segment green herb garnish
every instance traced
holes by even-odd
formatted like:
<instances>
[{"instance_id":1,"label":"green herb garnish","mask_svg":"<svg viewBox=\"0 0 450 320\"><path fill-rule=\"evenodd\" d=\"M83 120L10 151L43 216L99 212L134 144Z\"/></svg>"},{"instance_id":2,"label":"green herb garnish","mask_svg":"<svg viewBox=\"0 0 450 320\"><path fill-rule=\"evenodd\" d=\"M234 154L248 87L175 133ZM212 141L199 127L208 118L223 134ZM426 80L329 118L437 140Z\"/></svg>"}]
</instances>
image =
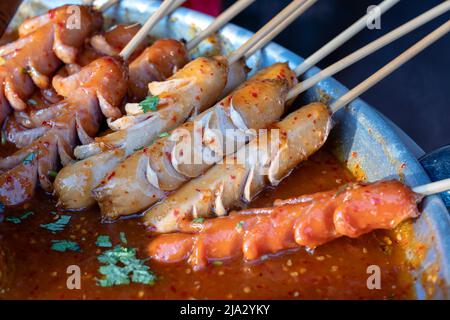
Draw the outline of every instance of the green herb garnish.
<instances>
[{"instance_id":1,"label":"green herb garnish","mask_svg":"<svg viewBox=\"0 0 450 320\"><path fill-rule=\"evenodd\" d=\"M127 244L127 240L124 232L120 232L119 236L122 243Z\"/></svg>"},{"instance_id":2,"label":"green herb garnish","mask_svg":"<svg viewBox=\"0 0 450 320\"><path fill-rule=\"evenodd\" d=\"M52 242L51 249L55 251L61 252L70 251L81 252L80 246L75 242L66 240L52 240Z\"/></svg>"},{"instance_id":3,"label":"green herb garnish","mask_svg":"<svg viewBox=\"0 0 450 320\"><path fill-rule=\"evenodd\" d=\"M193 219L193 223L200 223L200 224L204 222L206 220L204 218L201 217Z\"/></svg>"},{"instance_id":4,"label":"green herb garnish","mask_svg":"<svg viewBox=\"0 0 450 320\"><path fill-rule=\"evenodd\" d=\"M215 266L222 266L223 264L223 262L221 261L214 261L211 263Z\"/></svg>"},{"instance_id":5,"label":"green herb garnish","mask_svg":"<svg viewBox=\"0 0 450 320\"><path fill-rule=\"evenodd\" d=\"M135 148L134 151L135 152L139 151L145 148L143 147L138 147L140 148Z\"/></svg>"},{"instance_id":6,"label":"green herb garnish","mask_svg":"<svg viewBox=\"0 0 450 320\"><path fill-rule=\"evenodd\" d=\"M159 102L159 97L157 96L147 96L144 100L139 103L139 105L144 113L146 113L150 111L155 111L157 110L157 106Z\"/></svg>"},{"instance_id":7,"label":"green herb garnish","mask_svg":"<svg viewBox=\"0 0 450 320\"><path fill-rule=\"evenodd\" d=\"M53 233L55 233L63 230L68 223L70 222L71 216L65 215L61 215L59 219L54 222L46 224L42 224L40 225L41 227L50 231Z\"/></svg>"},{"instance_id":8,"label":"green herb garnish","mask_svg":"<svg viewBox=\"0 0 450 320\"><path fill-rule=\"evenodd\" d=\"M48 171L48 176L53 178L57 178L56 177L58 173L58 172L51 170Z\"/></svg>"},{"instance_id":9,"label":"green herb garnish","mask_svg":"<svg viewBox=\"0 0 450 320\"><path fill-rule=\"evenodd\" d=\"M6 221L16 224L20 224L22 222L20 218L16 217L6 217L5 220Z\"/></svg>"},{"instance_id":10,"label":"green herb garnish","mask_svg":"<svg viewBox=\"0 0 450 320\"><path fill-rule=\"evenodd\" d=\"M99 247L112 247L112 242L111 244L110 237L107 235L100 235L97 237L96 244Z\"/></svg>"},{"instance_id":11,"label":"green herb garnish","mask_svg":"<svg viewBox=\"0 0 450 320\"><path fill-rule=\"evenodd\" d=\"M33 152L32 152L28 154L23 161L23 163L28 165L29 164L35 159L36 154Z\"/></svg>"},{"instance_id":12,"label":"green herb garnish","mask_svg":"<svg viewBox=\"0 0 450 320\"><path fill-rule=\"evenodd\" d=\"M161 133L158 135L160 138L169 136L169 133L168 132L164 132L162 133Z\"/></svg>"},{"instance_id":13,"label":"green herb garnish","mask_svg":"<svg viewBox=\"0 0 450 320\"><path fill-rule=\"evenodd\" d=\"M97 279L97 285L104 287L108 287L118 285L128 284L131 282L151 285L155 283L156 277L150 270L150 268L145 264L145 260L142 260L136 257L136 248L128 248L118 245L112 249L105 251L98 257L98 261L104 265L99 267L99 273L103 275L103 278Z\"/></svg>"}]
</instances>

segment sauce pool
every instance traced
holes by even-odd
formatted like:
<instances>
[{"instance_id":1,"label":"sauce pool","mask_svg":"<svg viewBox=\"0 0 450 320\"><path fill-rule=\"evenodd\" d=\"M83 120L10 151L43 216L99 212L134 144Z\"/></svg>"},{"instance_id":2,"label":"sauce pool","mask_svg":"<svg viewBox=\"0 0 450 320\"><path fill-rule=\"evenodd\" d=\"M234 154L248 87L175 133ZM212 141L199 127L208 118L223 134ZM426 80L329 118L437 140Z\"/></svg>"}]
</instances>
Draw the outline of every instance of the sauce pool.
<instances>
[{"instance_id":1,"label":"sauce pool","mask_svg":"<svg viewBox=\"0 0 450 320\"><path fill-rule=\"evenodd\" d=\"M110 224L102 224L97 208L81 212L57 212L54 200L40 190L33 200L17 208L5 210L5 216L20 216L29 210L35 213L17 224L6 221L0 222L0 254L3 249L6 260L6 269L0 284L0 298L5 299L406 299L413 298L413 283L409 273L409 266L405 259L405 253L398 239L407 239L410 233L407 224L398 229L407 230L398 238L399 230L390 232L382 231L373 232L356 239L341 238L318 248L313 252L307 252L304 248L279 254L264 260L250 263L232 261L195 271L186 263L168 264L157 263L151 260L147 263L158 278L153 286L137 284L124 285L105 288L97 286L95 279L99 277L97 256L107 249L97 247L95 243L98 235L109 235L113 245L120 244L119 233L124 232L127 239L127 246L137 248L138 258L145 258L146 247L153 237L142 226L139 218L123 220ZM275 189L269 188L259 195L248 207L270 206L275 199L328 190L355 180L349 171L344 167L326 150L321 150L297 169ZM57 218L51 211L72 216L70 222L63 231L55 234L39 226L53 221ZM80 290L68 290L66 283L68 276L66 270L69 265L79 265L82 276ZM51 250L51 240L70 240L78 243L83 252L58 252ZM381 271L381 289L370 290L367 286L367 268L371 265L378 265Z\"/></svg>"}]
</instances>

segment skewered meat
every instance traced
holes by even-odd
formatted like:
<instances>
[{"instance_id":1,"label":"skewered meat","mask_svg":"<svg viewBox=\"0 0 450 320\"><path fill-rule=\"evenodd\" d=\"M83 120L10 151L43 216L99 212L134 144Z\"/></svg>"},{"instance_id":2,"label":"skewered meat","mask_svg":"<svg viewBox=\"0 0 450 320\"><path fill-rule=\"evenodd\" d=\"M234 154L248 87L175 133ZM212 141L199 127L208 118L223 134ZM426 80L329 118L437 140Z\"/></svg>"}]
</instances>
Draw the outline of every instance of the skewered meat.
<instances>
[{"instance_id":1,"label":"skewered meat","mask_svg":"<svg viewBox=\"0 0 450 320\"><path fill-rule=\"evenodd\" d=\"M186 220L199 217L205 217L213 212L219 216L225 215L229 209L235 207L242 200L249 202L268 184L276 185L286 176L301 162L305 160L322 146L326 140L331 126L329 113L327 107L320 103L312 103L292 113L283 120L277 123L269 130L261 134L238 152L227 157L221 164L217 164L200 177L189 182L173 193L164 201L146 211L144 216L145 224L159 232L171 232L179 229L179 224Z\"/></svg>"},{"instance_id":2,"label":"skewered meat","mask_svg":"<svg viewBox=\"0 0 450 320\"><path fill-rule=\"evenodd\" d=\"M50 77L57 69L61 65L61 61L65 63L74 63L78 52L78 48L82 46L86 37L102 26L101 14L86 6L79 6L79 24L74 29L68 20L73 18L69 5L51 10L46 14L24 21L19 30L20 38L16 41L0 48L0 55L5 62L0 67L0 124L2 124L5 118L9 113L11 107L17 110L24 110L27 106L25 100L34 92L35 86L42 88L48 87L50 83Z\"/></svg>"},{"instance_id":3,"label":"skewered meat","mask_svg":"<svg viewBox=\"0 0 450 320\"><path fill-rule=\"evenodd\" d=\"M121 161L138 149L151 143L159 134L184 122L188 116L197 110L204 110L214 103L225 86L228 70L227 65L222 57L210 58L203 57L193 60L166 81L150 83L150 94L159 96L160 102L157 112L149 112L145 114L149 119L131 128L113 133L96 139L94 143L76 148L75 152L76 156L83 155L87 158L62 169L54 182L55 192L59 199L59 204L66 208L81 209L95 203L90 191ZM86 157L95 153L95 156Z\"/></svg>"},{"instance_id":4,"label":"skewered meat","mask_svg":"<svg viewBox=\"0 0 450 320\"><path fill-rule=\"evenodd\" d=\"M104 57L96 60L84 68L78 73L66 78L56 77L53 80L55 88L60 95L64 96L68 105L61 109L57 117L48 122L46 133L27 147L20 149L12 155L0 160L0 202L6 205L15 205L23 202L32 197L38 184L46 191L52 191L52 184L49 178L49 173L57 170L58 162L58 157L63 165L67 164L72 158L72 150L78 142L89 143L97 132L102 118L102 113L108 116L113 115L116 111L126 93L127 87L127 73L122 61L117 58Z\"/></svg>"},{"instance_id":5,"label":"skewered meat","mask_svg":"<svg viewBox=\"0 0 450 320\"><path fill-rule=\"evenodd\" d=\"M171 76L184 66L188 61L188 53L183 43L173 39L159 39L152 45L148 47L135 59L130 63L129 68L130 77L129 86L129 96L135 101L139 101L145 98L148 92L148 84L154 81L161 81L165 80Z\"/></svg>"},{"instance_id":6,"label":"skewered meat","mask_svg":"<svg viewBox=\"0 0 450 320\"><path fill-rule=\"evenodd\" d=\"M200 175L226 155L221 150L229 154L236 151L236 145L226 150L220 147L226 144L228 139L233 141L237 132L238 147L246 143L252 137L247 137L246 129L258 129L266 127L279 119L283 115L286 94L296 79L292 72L286 64L277 64L264 70L213 107L173 131L169 136L156 140L151 146L137 152L122 162L93 190L94 197L98 202L105 218L114 219L120 216L134 213L147 208L161 199L165 196L165 191L173 191L192 178ZM230 138L228 135L229 129L236 129ZM280 74L285 76L279 79Z\"/></svg>"},{"instance_id":7,"label":"skewered meat","mask_svg":"<svg viewBox=\"0 0 450 320\"><path fill-rule=\"evenodd\" d=\"M396 181L386 181L367 185L355 183L340 189L302 196L284 201L276 201L274 207L239 211L225 217L209 219L202 223L191 223L185 226L186 232L161 235L151 242L148 251L154 260L168 263L186 260L197 269L203 267L212 261L241 257L247 261L257 259L265 255L277 253L283 250L296 248L302 246L313 248L343 236L354 238L376 229L392 229L404 220L417 217L419 213L417 206L420 197L412 192L408 187Z\"/></svg>"}]
</instances>

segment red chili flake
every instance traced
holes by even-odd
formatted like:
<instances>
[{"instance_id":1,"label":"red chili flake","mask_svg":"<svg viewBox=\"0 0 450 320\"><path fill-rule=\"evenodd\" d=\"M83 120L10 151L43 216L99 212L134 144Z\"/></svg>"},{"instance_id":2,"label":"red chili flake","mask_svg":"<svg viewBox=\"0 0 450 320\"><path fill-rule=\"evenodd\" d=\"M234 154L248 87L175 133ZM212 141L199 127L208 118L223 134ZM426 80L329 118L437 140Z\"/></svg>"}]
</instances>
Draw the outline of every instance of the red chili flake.
<instances>
[{"instance_id":1,"label":"red chili flake","mask_svg":"<svg viewBox=\"0 0 450 320\"><path fill-rule=\"evenodd\" d=\"M400 167L402 169L406 168L407 164L406 163L402 163Z\"/></svg>"},{"instance_id":2,"label":"red chili flake","mask_svg":"<svg viewBox=\"0 0 450 320\"><path fill-rule=\"evenodd\" d=\"M353 158L355 158L359 155L358 154L357 152L352 152L352 154L351 154Z\"/></svg>"},{"instance_id":3,"label":"red chili flake","mask_svg":"<svg viewBox=\"0 0 450 320\"><path fill-rule=\"evenodd\" d=\"M231 175L230 177L233 181L234 179L235 181L236 177L235 175Z\"/></svg>"},{"instance_id":4,"label":"red chili flake","mask_svg":"<svg viewBox=\"0 0 450 320\"><path fill-rule=\"evenodd\" d=\"M178 121L177 120L177 117L174 115L171 120L174 122Z\"/></svg>"},{"instance_id":5,"label":"red chili flake","mask_svg":"<svg viewBox=\"0 0 450 320\"><path fill-rule=\"evenodd\" d=\"M181 150L180 149L179 156L183 156L184 152L185 151Z\"/></svg>"},{"instance_id":6,"label":"red chili flake","mask_svg":"<svg viewBox=\"0 0 450 320\"><path fill-rule=\"evenodd\" d=\"M180 210L175 209L173 212L174 216L178 216L180 212L178 211Z\"/></svg>"},{"instance_id":7,"label":"red chili flake","mask_svg":"<svg viewBox=\"0 0 450 320\"><path fill-rule=\"evenodd\" d=\"M309 118L313 117L312 116L312 114L310 113L306 116Z\"/></svg>"},{"instance_id":8,"label":"red chili flake","mask_svg":"<svg viewBox=\"0 0 450 320\"><path fill-rule=\"evenodd\" d=\"M254 98L257 98L258 96L259 95L255 92L253 92L251 93Z\"/></svg>"},{"instance_id":9,"label":"red chili flake","mask_svg":"<svg viewBox=\"0 0 450 320\"><path fill-rule=\"evenodd\" d=\"M165 152L165 156L170 160L171 160L171 153L169 152Z\"/></svg>"}]
</instances>

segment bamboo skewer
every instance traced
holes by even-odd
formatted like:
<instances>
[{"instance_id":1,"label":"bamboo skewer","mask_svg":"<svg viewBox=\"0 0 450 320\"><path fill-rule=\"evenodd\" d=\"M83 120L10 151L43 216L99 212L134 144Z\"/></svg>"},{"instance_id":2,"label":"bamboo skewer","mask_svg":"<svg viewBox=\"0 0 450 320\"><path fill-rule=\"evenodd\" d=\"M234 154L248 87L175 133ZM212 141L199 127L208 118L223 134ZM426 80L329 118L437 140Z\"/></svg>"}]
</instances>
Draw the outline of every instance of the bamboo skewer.
<instances>
[{"instance_id":1,"label":"bamboo skewer","mask_svg":"<svg viewBox=\"0 0 450 320\"><path fill-rule=\"evenodd\" d=\"M236 62L241 59L245 55L247 51L273 30L278 24L282 23L282 21L289 17L291 13L304 4L307 0L294 0L256 33L248 40L235 51L231 55L228 60L230 65Z\"/></svg>"},{"instance_id":2,"label":"bamboo skewer","mask_svg":"<svg viewBox=\"0 0 450 320\"><path fill-rule=\"evenodd\" d=\"M450 19L448 21L401 54L378 71L334 102L330 107L333 114L372 87L387 76L389 75L418 54L435 42L450 32Z\"/></svg>"},{"instance_id":3,"label":"bamboo skewer","mask_svg":"<svg viewBox=\"0 0 450 320\"><path fill-rule=\"evenodd\" d=\"M333 75L347 67L359 61L370 54L378 50L394 41L418 28L428 22L450 10L450 1L446 1L439 5L438 5L421 15L415 18L394 30L367 45L344 58L297 85L289 92L288 99L291 99L297 96L301 93L309 89L322 80Z\"/></svg>"},{"instance_id":4,"label":"bamboo skewer","mask_svg":"<svg viewBox=\"0 0 450 320\"><path fill-rule=\"evenodd\" d=\"M251 4L257 0L238 0L231 6L214 20L206 29L202 31L186 44L186 47L188 51L192 50L195 47L202 41L207 38L207 37L221 28L232 19Z\"/></svg>"},{"instance_id":5,"label":"bamboo skewer","mask_svg":"<svg viewBox=\"0 0 450 320\"><path fill-rule=\"evenodd\" d=\"M258 42L248 50L245 56L247 58L254 54L257 51L265 46L288 26L308 9L318 1L316 0L309 0L301 6L292 12L290 16L274 27L275 28L271 31ZM400 1L396 0L394 1Z\"/></svg>"},{"instance_id":6,"label":"bamboo skewer","mask_svg":"<svg viewBox=\"0 0 450 320\"><path fill-rule=\"evenodd\" d=\"M146 37L148 33L158 22L161 18L168 14L171 9L177 3L182 3L185 1L169 0L165 0L160 6L149 18L142 27L137 33L119 54L126 61L134 51L141 41Z\"/></svg>"},{"instance_id":7,"label":"bamboo skewer","mask_svg":"<svg viewBox=\"0 0 450 320\"><path fill-rule=\"evenodd\" d=\"M367 27L367 21L372 15L371 11L366 14L332 40L325 45L313 54L307 58L295 69L295 73L299 76L301 75L319 62L331 53L361 31ZM381 15L383 14L397 4L401 0L386 0L381 3L378 6Z\"/></svg>"}]
</instances>

